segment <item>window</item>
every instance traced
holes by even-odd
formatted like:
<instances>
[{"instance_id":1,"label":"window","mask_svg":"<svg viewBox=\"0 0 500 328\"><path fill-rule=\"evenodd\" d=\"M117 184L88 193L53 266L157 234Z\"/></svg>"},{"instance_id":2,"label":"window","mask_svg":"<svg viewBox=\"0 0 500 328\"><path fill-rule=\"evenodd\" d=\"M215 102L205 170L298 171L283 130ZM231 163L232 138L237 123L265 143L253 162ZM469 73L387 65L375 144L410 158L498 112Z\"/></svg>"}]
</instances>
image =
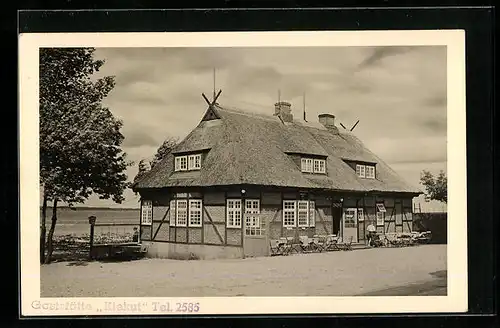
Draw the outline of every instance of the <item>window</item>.
<instances>
[{"instance_id":1,"label":"window","mask_svg":"<svg viewBox=\"0 0 500 328\"><path fill-rule=\"evenodd\" d=\"M295 220L296 218L296 201L284 201L283 204L283 226L286 227L294 227L296 224Z\"/></svg>"},{"instance_id":2,"label":"window","mask_svg":"<svg viewBox=\"0 0 500 328\"><path fill-rule=\"evenodd\" d=\"M314 172L317 173L326 173L326 161L321 159L319 160L314 160L315 165ZM316 165L317 163L317 167L316 169Z\"/></svg>"},{"instance_id":3,"label":"window","mask_svg":"<svg viewBox=\"0 0 500 328\"><path fill-rule=\"evenodd\" d=\"M315 202L313 201L309 201L309 226L311 227L315 227Z\"/></svg>"},{"instance_id":4,"label":"window","mask_svg":"<svg viewBox=\"0 0 500 328\"><path fill-rule=\"evenodd\" d=\"M152 201L148 200L144 200L142 201L141 210L141 224L144 225L151 225L152 223L152 213L153 209L152 205Z\"/></svg>"},{"instance_id":5,"label":"window","mask_svg":"<svg viewBox=\"0 0 500 328\"><path fill-rule=\"evenodd\" d=\"M311 173L326 173L326 160L322 159L302 158L301 161L301 170L302 172Z\"/></svg>"},{"instance_id":6,"label":"window","mask_svg":"<svg viewBox=\"0 0 500 328\"><path fill-rule=\"evenodd\" d=\"M175 157L175 171L180 171L180 167L181 157Z\"/></svg>"},{"instance_id":7,"label":"window","mask_svg":"<svg viewBox=\"0 0 500 328\"><path fill-rule=\"evenodd\" d=\"M377 203L376 206L377 206L377 210L381 212L386 212L386 209L383 203Z\"/></svg>"},{"instance_id":8,"label":"window","mask_svg":"<svg viewBox=\"0 0 500 328\"><path fill-rule=\"evenodd\" d=\"M287 200L283 202L283 226L286 227L315 227L315 201L301 200L297 201L293 200Z\"/></svg>"},{"instance_id":9,"label":"window","mask_svg":"<svg viewBox=\"0 0 500 328\"><path fill-rule=\"evenodd\" d=\"M384 204L382 203L377 203L376 205L377 209L376 218L376 222L377 226L383 226L384 224L386 210Z\"/></svg>"},{"instance_id":10,"label":"window","mask_svg":"<svg viewBox=\"0 0 500 328\"><path fill-rule=\"evenodd\" d=\"M201 199L177 199L170 201L170 205L169 218L170 226L189 227L202 227L202 208L203 204Z\"/></svg>"},{"instance_id":11,"label":"window","mask_svg":"<svg viewBox=\"0 0 500 328\"><path fill-rule=\"evenodd\" d=\"M177 200L176 213L176 226L184 226L184 228L187 224L187 200Z\"/></svg>"},{"instance_id":12,"label":"window","mask_svg":"<svg viewBox=\"0 0 500 328\"><path fill-rule=\"evenodd\" d=\"M366 178L374 179L375 177L375 167L373 166L366 166Z\"/></svg>"},{"instance_id":13,"label":"window","mask_svg":"<svg viewBox=\"0 0 500 328\"><path fill-rule=\"evenodd\" d=\"M375 179L375 166L373 165L366 165L356 164L356 173L358 177L364 178Z\"/></svg>"},{"instance_id":14,"label":"window","mask_svg":"<svg viewBox=\"0 0 500 328\"><path fill-rule=\"evenodd\" d=\"M309 202L307 201L298 201L298 226L301 227L307 227L309 222L308 223L309 208L308 210Z\"/></svg>"},{"instance_id":15,"label":"window","mask_svg":"<svg viewBox=\"0 0 500 328\"><path fill-rule=\"evenodd\" d=\"M245 235L262 235L264 230L263 229L262 223L260 220L260 201L257 199L246 199L245 202Z\"/></svg>"},{"instance_id":16,"label":"window","mask_svg":"<svg viewBox=\"0 0 500 328\"><path fill-rule=\"evenodd\" d=\"M202 201L200 200L189 200L189 226L194 227L201 227L202 225L202 217L201 213L202 207Z\"/></svg>"},{"instance_id":17,"label":"window","mask_svg":"<svg viewBox=\"0 0 500 328\"><path fill-rule=\"evenodd\" d=\"M177 156L175 158L175 163L174 167L175 171L199 170L201 167L201 154L191 154L193 155Z\"/></svg>"},{"instance_id":18,"label":"window","mask_svg":"<svg viewBox=\"0 0 500 328\"><path fill-rule=\"evenodd\" d=\"M344 228L356 228L356 219L355 215L356 209L346 209L344 213Z\"/></svg>"},{"instance_id":19,"label":"window","mask_svg":"<svg viewBox=\"0 0 500 328\"><path fill-rule=\"evenodd\" d=\"M357 211L358 222L360 221L364 221L364 215L363 208L358 208Z\"/></svg>"},{"instance_id":20,"label":"window","mask_svg":"<svg viewBox=\"0 0 500 328\"><path fill-rule=\"evenodd\" d=\"M356 167L356 175L357 173L358 177L365 178L366 174L365 176L365 165L361 165L357 164Z\"/></svg>"},{"instance_id":21,"label":"window","mask_svg":"<svg viewBox=\"0 0 500 328\"><path fill-rule=\"evenodd\" d=\"M176 220L176 202L175 200L171 200L170 203L169 215L170 217L170 226L175 226Z\"/></svg>"},{"instance_id":22,"label":"window","mask_svg":"<svg viewBox=\"0 0 500 328\"><path fill-rule=\"evenodd\" d=\"M187 170L187 160L186 156L182 156L180 159L180 170L183 171Z\"/></svg>"},{"instance_id":23,"label":"window","mask_svg":"<svg viewBox=\"0 0 500 328\"><path fill-rule=\"evenodd\" d=\"M241 216L242 218L241 200L239 199L228 199L227 202L226 206L227 212L227 227L230 228L241 228Z\"/></svg>"},{"instance_id":24,"label":"window","mask_svg":"<svg viewBox=\"0 0 500 328\"><path fill-rule=\"evenodd\" d=\"M199 154L195 154L197 155L189 155L188 160L188 170L199 170L201 167L201 155Z\"/></svg>"},{"instance_id":25,"label":"window","mask_svg":"<svg viewBox=\"0 0 500 328\"><path fill-rule=\"evenodd\" d=\"M301 161L301 168L302 172L306 172L311 173L313 172L313 160L309 158L302 158Z\"/></svg>"}]
</instances>

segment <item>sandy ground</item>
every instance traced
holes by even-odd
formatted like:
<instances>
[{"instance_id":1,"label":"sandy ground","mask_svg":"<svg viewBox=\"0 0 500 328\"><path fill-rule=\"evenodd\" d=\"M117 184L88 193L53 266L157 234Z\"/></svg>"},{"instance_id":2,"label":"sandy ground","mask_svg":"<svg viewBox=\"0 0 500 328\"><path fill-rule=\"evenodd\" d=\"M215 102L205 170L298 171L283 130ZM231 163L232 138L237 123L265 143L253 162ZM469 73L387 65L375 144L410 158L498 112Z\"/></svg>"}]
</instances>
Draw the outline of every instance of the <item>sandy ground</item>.
<instances>
[{"instance_id":1,"label":"sandy ground","mask_svg":"<svg viewBox=\"0 0 500 328\"><path fill-rule=\"evenodd\" d=\"M159 259L144 259L126 262L61 262L41 266L41 297L147 297L232 296L350 296L371 293L383 290L389 290L412 284L429 284L436 279L434 272L440 272L441 278L446 267L446 245L424 245L415 247L353 250L348 252L342 251L323 253L231 260L188 261Z\"/></svg>"}]
</instances>

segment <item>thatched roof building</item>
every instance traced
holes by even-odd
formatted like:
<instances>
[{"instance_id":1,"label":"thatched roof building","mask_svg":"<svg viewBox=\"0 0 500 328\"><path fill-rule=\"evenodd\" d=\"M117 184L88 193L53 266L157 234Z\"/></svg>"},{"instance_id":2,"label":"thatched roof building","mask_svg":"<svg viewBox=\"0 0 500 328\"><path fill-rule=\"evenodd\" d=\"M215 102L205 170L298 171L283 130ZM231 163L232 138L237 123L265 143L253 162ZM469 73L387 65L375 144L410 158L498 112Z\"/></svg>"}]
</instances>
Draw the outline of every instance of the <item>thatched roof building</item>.
<instances>
[{"instance_id":1,"label":"thatched roof building","mask_svg":"<svg viewBox=\"0 0 500 328\"><path fill-rule=\"evenodd\" d=\"M317 123L292 118L289 109L289 104L283 102L288 108L288 113L280 112L278 104L274 115L266 115L247 112L241 110L215 105L208 109L199 125L159 163L133 186L134 191L172 187L251 185L362 192L390 192L420 194L420 191L410 185L382 160L364 146L362 142L350 132L339 130L334 123L334 115L321 114ZM206 153L201 169L196 171L178 172L174 171L174 156L201 150ZM326 174L322 175L304 174L294 159L293 155L308 155L326 159ZM376 165L376 179L360 179L350 163L372 163Z\"/></svg>"}]
</instances>

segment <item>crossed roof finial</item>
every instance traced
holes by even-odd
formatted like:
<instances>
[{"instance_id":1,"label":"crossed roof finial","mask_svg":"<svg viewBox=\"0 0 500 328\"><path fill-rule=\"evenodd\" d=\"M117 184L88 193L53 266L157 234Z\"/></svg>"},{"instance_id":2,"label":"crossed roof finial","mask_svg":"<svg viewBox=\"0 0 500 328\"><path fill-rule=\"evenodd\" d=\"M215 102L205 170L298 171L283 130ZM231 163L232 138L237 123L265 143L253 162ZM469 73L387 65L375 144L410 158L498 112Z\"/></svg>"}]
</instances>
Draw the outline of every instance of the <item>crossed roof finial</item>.
<instances>
[{"instance_id":1,"label":"crossed roof finial","mask_svg":"<svg viewBox=\"0 0 500 328\"><path fill-rule=\"evenodd\" d=\"M207 103L210 106L208 107L213 107L216 103L216 102L220 95L222 91L223 90L219 90L219 92L217 93L212 101L209 100L203 92L202 95L204 99Z\"/></svg>"}]
</instances>

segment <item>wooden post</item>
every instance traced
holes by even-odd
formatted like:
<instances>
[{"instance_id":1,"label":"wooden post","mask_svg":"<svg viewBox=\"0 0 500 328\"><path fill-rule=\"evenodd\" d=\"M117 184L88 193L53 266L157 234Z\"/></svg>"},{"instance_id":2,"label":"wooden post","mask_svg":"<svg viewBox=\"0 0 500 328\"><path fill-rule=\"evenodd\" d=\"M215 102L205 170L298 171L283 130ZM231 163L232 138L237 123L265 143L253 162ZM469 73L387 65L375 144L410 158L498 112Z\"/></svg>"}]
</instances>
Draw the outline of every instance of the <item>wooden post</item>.
<instances>
[{"instance_id":1,"label":"wooden post","mask_svg":"<svg viewBox=\"0 0 500 328\"><path fill-rule=\"evenodd\" d=\"M94 230L95 226L96 218L95 216L89 216L90 232L90 241L89 256L89 260L92 260L92 256L94 237Z\"/></svg>"}]
</instances>

